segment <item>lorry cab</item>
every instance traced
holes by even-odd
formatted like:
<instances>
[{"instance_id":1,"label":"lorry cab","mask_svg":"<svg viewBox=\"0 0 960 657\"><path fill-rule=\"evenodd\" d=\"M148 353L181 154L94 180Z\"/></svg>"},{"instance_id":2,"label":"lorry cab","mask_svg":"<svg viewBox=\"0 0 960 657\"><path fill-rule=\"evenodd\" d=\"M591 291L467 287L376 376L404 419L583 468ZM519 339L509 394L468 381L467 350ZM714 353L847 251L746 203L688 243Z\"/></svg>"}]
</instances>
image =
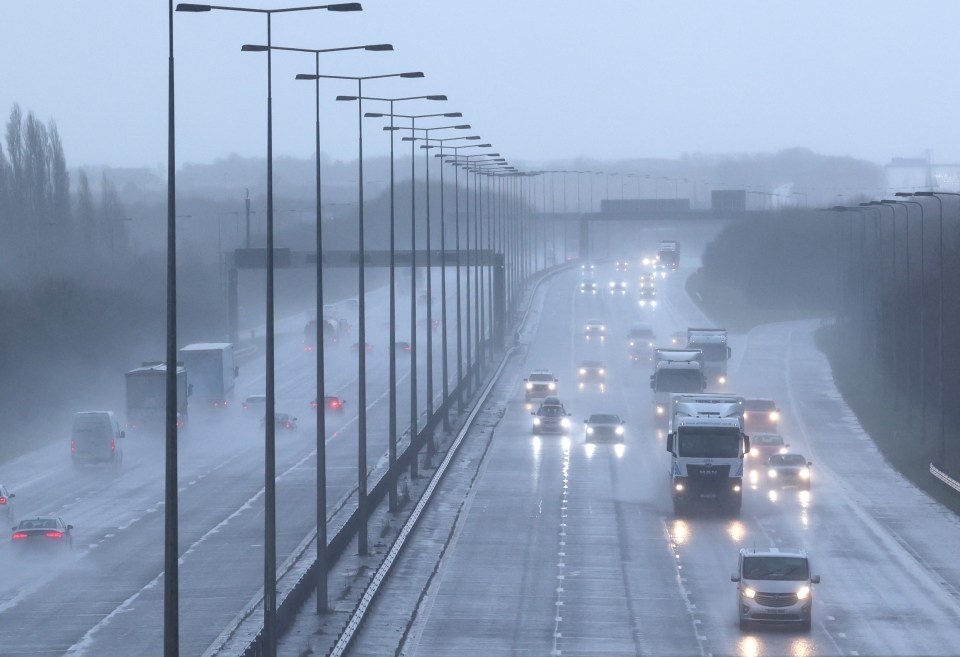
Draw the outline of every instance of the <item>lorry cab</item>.
<instances>
[{"instance_id":1,"label":"lorry cab","mask_svg":"<svg viewBox=\"0 0 960 657\"><path fill-rule=\"evenodd\" d=\"M70 445L71 459L76 466L85 463L110 463L117 465L122 462L123 452L121 439L125 437L125 433L120 427L114 413L110 411L91 411L75 413L71 434Z\"/></svg>"},{"instance_id":2,"label":"lorry cab","mask_svg":"<svg viewBox=\"0 0 960 657\"><path fill-rule=\"evenodd\" d=\"M739 418L681 417L675 420L674 430L668 433L666 449L671 455L671 488L675 513L695 504L714 505L722 506L737 514L741 508L744 458L750 449L749 437L743 434Z\"/></svg>"}]
</instances>

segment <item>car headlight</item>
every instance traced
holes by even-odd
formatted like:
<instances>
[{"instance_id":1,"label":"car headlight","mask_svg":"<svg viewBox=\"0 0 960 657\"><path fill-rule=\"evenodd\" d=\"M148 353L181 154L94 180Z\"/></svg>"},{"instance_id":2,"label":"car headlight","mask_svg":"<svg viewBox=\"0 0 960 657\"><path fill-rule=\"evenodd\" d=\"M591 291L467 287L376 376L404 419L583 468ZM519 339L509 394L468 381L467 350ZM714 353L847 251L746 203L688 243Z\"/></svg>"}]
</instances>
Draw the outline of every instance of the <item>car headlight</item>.
<instances>
[{"instance_id":1,"label":"car headlight","mask_svg":"<svg viewBox=\"0 0 960 657\"><path fill-rule=\"evenodd\" d=\"M541 422L539 417L534 417L533 422L534 426L539 426Z\"/></svg>"},{"instance_id":2,"label":"car headlight","mask_svg":"<svg viewBox=\"0 0 960 657\"><path fill-rule=\"evenodd\" d=\"M810 593L810 586L802 586L797 592L797 597L799 600L803 600L807 599Z\"/></svg>"},{"instance_id":3,"label":"car headlight","mask_svg":"<svg viewBox=\"0 0 960 657\"><path fill-rule=\"evenodd\" d=\"M527 390L531 390L533 388L533 384L530 382L526 382L525 387Z\"/></svg>"},{"instance_id":4,"label":"car headlight","mask_svg":"<svg viewBox=\"0 0 960 657\"><path fill-rule=\"evenodd\" d=\"M678 491L682 491L684 490L684 486L682 483L679 483L675 484L675 490Z\"/></svg>"},{"instance_id":5,"label":"car headlight","mask_svg":"<svg viewBox=\"0 0 960 657\"><path fill-rule=\"evenodd\" d=\"M778 475L777 470L773 469L769 469L768 476L771 478L776 478Z\"/></svg>"},{"instance_id":6,"label":"car headlight","mask_svg":"<svg viewBox=\"0 0 960 657\"><path fill-rule=\"evenodd\" d=\"M615 433L618 435L623 435L624 431L624 427L622 426L618 426L617 428L616 426Z\"/></svg>"},{"instance_id":7,"label":"car headlight","mask_svg":"<svg viewBox=\"0 0 960 657\"><path fill-rule=\"evenodd\" d=\"M718 383L721 384L725 384L726 382L726 377L724 376L720 376L718 379Z\"/></svg>"},{"instance_id":8,"label":"car headlight","mask_svg":"<svg viewBox=\"0 0 960 657\"><path fill-rule=\"evenodd\" d=\"M804 468L800 470L799 474L800 478L805 479L809 479L810 477L810 471L808 468Z\"/></svg>"},{"instance_id":9,"label":"car headlight","mask_svg":"<svg viewBox=\"0 0 960 657\"><path fill-rule=\"evenodd\" d=\"M652 341L648 343L649 348L650 347L653 347L654 345Z\"/></svg>"},{"instance_id":10,"label":"car headlight","mask_svg":"<svg viewBox=\"0 0 960 657\"><path fill-rule=\"evenodd\" d=\"M656 300L652 300L650 303L651 307L655 307L657 306L657 302Z\"/></svg>"},{"instance_id":11,"label":"car headlight","mask_svg":"<svg viewBox=\"0 0 960 657\"><path fill-rule=\"evenodd\" d=\"M759 455L759 451L756 447L752 447L750 451L750 455L754 457L760 456Z\"/></svg>"},{"instance_id":12,"label":"car headlight","mask_svg":"<svg viewBox=\"0 0 960 657\"><path fill-rule=\"evenodd\" d=\"M565 427L565 428L570 426L570 422L568 418L563 418L561 421L561 426Z\"/></svg>"},{"instance_id":13,"label":"car headlight","mask_svg":"<svg viewBox=\"0 0 960 657\"><path fill-rule=\"evenodd\" d=\"M586 369L584 368L580 368L579 370L579 374L582 375L586 374Z\"/></svg>"},{"instance_id":14,"label":"car headlight","mask_svg":"<svg viewBox=\"0 0 960 657\"><path fill-rule=\"evenodd\" d=\"M601 325L600 328L601 331L605 331L605 325Z\"/></svg>"},{"instance_id":15,"label":"car headlight","mask_svg":"<svg viewBox=\"0 0 960 657\"><path fill-rule=\"evenodd\" d=\"M788 448L786 447L782 447L779 449L779 453L781 454L785 454L788 452Z\"/></svg>"},{"instance_id":16,"label":"car headlight","mask_svg":"<svg viewBox=\"0 0 960 657\"><path fill-rule=\"evenodd\" d=\"M743 419L745 420L749 419L749 412L746 412L746 410L743 414Z\"/></svg>"},{"instance_id":17,"label":"car headlight","mask_svg":"<svg viewBox=\"0 0 960 657\"><path fill-rule=\"evenodd\" d=\"M646 305L646 301L644 299L640 299L639 304L642 307Z\"/></svg>"},{"instance_id":18,"label":"car headlight","mask_svg":"<svg viewBox=\"0 0 960 657\"><path fill-rule=\"evenodd\" d=\"M548 389L552 391L556 389L556 384L553 382L552 382L548 384Z\"/></svg>"},{"instance_id":19,"label":"car headlight","mask_svg":"<svg viewBox=\"0 0 960 657\"><path fill-rule=\"evenodd\" d=\"M594 433L594 429L593 428L588 426L586 430L586 433L590 435L591 435Z\"/></svg>"},{"instance_id":20,"label":"car headlight","mask_svg":"<svg viewBox=\"0 0 960 657\"><path fill-rule=\"evenodd\" d=\"M663 407L661 406L657 406L656 409L656 413L659 415L661 415L665 412Z\"/></svg>"},{"instance_id":21,"label":"car headlight","mask_svg":"<svg viewBox=\"0 0 960 657\"><path fill-rule=\"evenodd\" d=\"M779 421L780 417L780 416L779 412L775 411L771 412L770 411L769 417L770 421L775 422Z\"/></svg>"},{"instance_id":22,"label":"car headlight","mask_svg":"<svg viewBox=\"0 0 960 657\"><path fill-rule=\"evenodd\" d=\"M631 347L635 346L635 342L631 340L629 343L630 348Z\"/></svg>"},{"instance_id":23,"label":"car headlight","mask_svg":"<svg viewBox=\"0 0 960 657\"><path fill-rule=\"evenodd\" d=\"M601 376L605 374L605 370L602 368L600 369L599 370L599 375L601 375Z\"/></svg>"},{"instance_id":24,"label":"car headlight","mask_svg":"<svg viewBox=\"0 0 960 657\"><path fill-rule=\"evenodd\" d=\"M615 287L615 284L612 280L609 284L610 289Z\"/></svg>"},{"instance_id":25,"label":"car headlight","mask_svg":"<svg viewBox=\"0 0 960 657\"><path fill-rule=\"evenodd\" d=\"M757 595L755 590L748 586L749 587L745 587L741 590L742 596L752 599Z\"/></svg>"}]
</instances>

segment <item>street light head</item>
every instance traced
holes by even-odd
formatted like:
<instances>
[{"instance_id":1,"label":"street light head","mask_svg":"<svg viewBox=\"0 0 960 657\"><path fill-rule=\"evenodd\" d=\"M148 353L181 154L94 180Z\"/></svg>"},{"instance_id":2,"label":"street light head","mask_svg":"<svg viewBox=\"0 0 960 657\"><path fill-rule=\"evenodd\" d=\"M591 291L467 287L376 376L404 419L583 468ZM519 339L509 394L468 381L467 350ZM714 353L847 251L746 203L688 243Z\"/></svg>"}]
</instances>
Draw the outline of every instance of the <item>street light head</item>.
<instances>
[{"instance_id":1,"label":"street light head","mask_svg":"<svg viewBox=\"0 0 960 657\"><path fill-rule=\"evenodd\" d=\"M399 131L403 129L400 127L392 126L394 127L388 126L386 126L382 128L385 131Z\"/></svg>"},{"instance_id":2,"label":"street light head","mask_svg":"<svg viewBox=\"0 0 960 657\"><path fill-rule=\"evenodd\" d=\"M443 116L449 118L457 118L462 117L462 113L460 112L447 112L449 113L444 113Z\"/></svg>"},{"instance_id":3,"label":"street light head","mask_svg":"<svg viewBox=\"0 0 960 657\"><path fill-rule=\"evenodd\" d=\"M914 195L913 193L907 192L897 192L896 191L895 196L900 197L909 197Z\"/></svg>"},{"instance_id":4,"label":"street light head","mask_svg":"<svg viewBox=\"0 0 960 657\"><path fill-rule=\"evenodd\" d=\"M463 125L457 125L453 127L458 130L463 129L469 129L472 127L468 124L461 124Z\"/></svg>"},{"instance_id":5,"label":"street light head","mask_svg":"<svg viewBox=\"0 0 960 657\"><path fill-rule=\"evenodd\" d=\"M935 196L934 192L928 191L918 191L913 193L914 196L931 197Z\"/></svg>"},{"instance_id":6,"label":"street light head","mask_svg":"<svg viewBox=\"0 0 960 657\"><path fill-rule=\"evenodd\" d=\"M337 12L345 12L362 11L362 5L359 3L339 3L326 6L328 11Z\"/></svg>"},{"instance_id":7,"label":"street light head","mask_svg":"<svg viewBox=\"0 0 960 657\"><path fill-rule=\"evenodd\" d=\"M358 99L358 96L339 95L336 97L336 101L354 101Z\"/></svg>"},{"instance_id":8,"label":"street light head","mask_svg":"<svg viewBox=\"0 0 960 657\"><path fill-rule=\"evenodd\" d=\"M484 148L491 148L492 146L492 144L486 143L488 144L483 144L477 145L477 147Z\"/></svg>"},{"instance_id":9,"label":"street light head","mask_svg":"<svg viewBox=\"0 0 960 657\"><path fill-rule=\"evenodd\" d=\"M423 78L424 74L421 72L407 72L405 73L401 73L399 77L404 78Z\"/></svg>"},{"instance_id":10,"label":"street light head","mask_svg":"<svg viewBox=\"0 0 960 657\"><path fill-rule=\"evenodd\" d=\"M437 101L446 101L448 96L444 95L429 95L424 97L426 100Z\"/></svg>"},{"instance_id":11,"label":"street light head","mask_svg":"<svg viewBox=\"0 0 960 657\"><path fill-rule=\"evenodd\" d=\"M314 74L297 74L295 77L296 80L319 80L318 76Z\"/></svg>"},{"instance_id":12,"label":"street light head","mask_svg":"<svg viewBox=\"0 0 960 657\"><path fill-rule=\"evenodd\" d=\"M211 11L211 6L207 5L187 3L181 3L176 6L176 11L181 12L189 12L194 13Z\"/></svg>"},{"instance_id":13,"label":"street light head","mask_svg":"<svg viewBox=\"0 0 960 657\"><path fill-rule=\"evenodd\" d=\"M366 112L364 115L365 118L381 118L387 115L377 112Z\"/></svg>"},{"instance_id":14,"label":"street light head","mask_svg":"<svg viewBox=\"0 0 960 657\"><path fill-rule=\"evenodd\" d=\"M364 50L369 51L394 51L392 44L374 44L372 45L368 45L364 47Z\"/></svg>"},{"instance_id":15,"label":"street light head","mask_svg":"<svg viewBox=\"0 0 960 657\"><path fill-rule=\"evenodd\" d=\"M468 136L463 139L470 140L479 140L482 138L479 136L473 135L475 136Z\"/></svg>"},{"instance_id":16,"label":"street light head","mask_svg":"<svg viewBox=\"0 0 960 657\"><path fill-rule=\"evenodd\" d=\"M246 44L241 47L241 52L265 52L269 50L269 47L264 45L256 45Z\"/></svg>"},{"instance_id":17,"label":"street light head","mask_svg":"<svg viewBox=\"0 0 960 657\"><path fill-rule=\"evenodd\" d=\"M413 137L402 137L402 141L413 141L416 139Z\"/></svg>"}]
</instances>

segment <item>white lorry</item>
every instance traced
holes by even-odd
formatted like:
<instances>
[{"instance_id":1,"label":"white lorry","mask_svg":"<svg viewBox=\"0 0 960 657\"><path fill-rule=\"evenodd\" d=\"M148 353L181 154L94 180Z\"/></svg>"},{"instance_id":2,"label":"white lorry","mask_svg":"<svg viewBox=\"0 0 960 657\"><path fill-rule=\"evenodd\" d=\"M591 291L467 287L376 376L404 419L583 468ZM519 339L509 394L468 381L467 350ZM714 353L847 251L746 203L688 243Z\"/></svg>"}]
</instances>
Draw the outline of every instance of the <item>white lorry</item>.
<instances>
[{"instance_id":1,"label":"white lorry","mask_svg":"<svg viewBox=\"0 0 960 657\"><path fill-rule=\"evenodd\" d=\"M744 426L744 415L745 401L743 397L734 394L712 393L701 393L699 394L675 394L671 395L670 409L671 429L676 426L678 418L687 417L712 417L721 418L734 417L740 420L741 430Z\"/></svg>"},{"instance_id":2,"label":"white lorry","mask_svg":"<svg viewBox=\"0 0 960 657\"><path fill-rule=\"evenodd\" d=\"M655 418L666 420L668 415L671 393L703 393L706 384L703 372L703 356L701 351L694 349L667 349L659 348L654 350L654 370L650 377L650 388L654 391Z\"/></svg>"},{"instance_id":3,"label":"white lorry","mask_svg":"<svg viewBox=\"0 0 960 657\"><path fill-rule=\"evenodd\" d=\"M713 328L687 328L687 349L699 349L703 352L704 370L708 387L727 384L727 362L731 355L731 350L728 344L728 338L726 329Z\"/></svg>"},{"instance_id":4,"label":"white lorry","mask_svg":"<svg viewBox=\"0 0 960 657\"><path fill-rule=\"evenodd\" d=\"M741 419L736 417L696 417L682 416L677 418L673 430L668 433L666 449L671 454L670 481L674 513L680 514L694 505L723 507L735 515L740 513L742 498L744 460L750 449L749 437L744 434L741 427Z\"/></svg>"},{"instance_id":5,"label":"white lorry","mask_svg":"<svg viewBox=\"0 0 960 657\"><path fill-rule=\"evenodd\" d=\"M180 348L179 357L188 374L194 398L204 404L214 407L226 407L233 395L234 382L239 370L234 363L233 343L196 343Z\"/></svg>"}]
</instances>

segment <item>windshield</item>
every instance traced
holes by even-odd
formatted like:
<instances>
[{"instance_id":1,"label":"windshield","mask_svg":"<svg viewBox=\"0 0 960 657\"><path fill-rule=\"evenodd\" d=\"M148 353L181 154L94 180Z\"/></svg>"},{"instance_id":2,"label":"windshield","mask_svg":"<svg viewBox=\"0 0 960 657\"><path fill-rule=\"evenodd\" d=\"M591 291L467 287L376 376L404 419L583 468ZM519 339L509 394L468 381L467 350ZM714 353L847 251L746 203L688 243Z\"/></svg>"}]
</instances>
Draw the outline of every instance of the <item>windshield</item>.
<instances>
[{"instance_id":1,"label":"windshield","mask_svg":"<svg viewBox=\"0 0 960 657\"><path fill-rule=\"evenodd\" d=\"M668 392L700 392L703 388L703 381L702 376L699 370L662 370L657 373L656 380L656 390Z\"/></svg>"},{"instance_id":2,"label":"windshield","mask_svg":"<svg viewBox=\"0 0 960 657\"><path fill-rule=\"evenodd\" d=\"M542 406L539 413L541 416L548 417L555 417L560 416L565 414L564 410L562 406Z\"/></svg>"},{"instance_id":3,"label":"windshield","mask_svg":"<svg viewBox=\"0 0 960 657\"><path fill-rule=\"evenodd\" d=\"M596 414L590 416L589 421L590 424L617 424L621 421L618 415L608 414Z\"/></svg>"},{"instance_id":4,"label":"windshield","mask_svg":"<svg viewBox=\"0 0 960 657\"><path fill-rule=\"evenodd\" d=\"M801 455L795 454L790 454L786 455L775 455L771 457L769 462L772 466L776 465L793 466L805 466L806 464L805 458Z\"/></svg>"},{"instance_id":5,"label":"windshield","mask_svg":"<svg viewBox=\"0 0 960 657\"><path fill-rule=\"evenodd\" d=\"M776 411L776 404L771 400L759 400L755 399L753 400L745 400L744 405L746 410L751 411Z\"/></svg>"},{"instance_id":6,"label":"windshield","mask_svg":"<svg viewBox=\"0 0 960 657\"><path fill-rule=\"evenodd\" d=\"M755 435L751 437L751 444L758 446L779 446L784 444L782 437L775 435Z\"/></svg>"},{"instance_id":7,"label":"windshield","mask_svg":"<svg viewBox=\"0 0 960 657\"><path fill-rule=\"evenodd\" d=\"M801 557L775 556L753 556L743 558L743 568L742 579L751 580L798 581L804 581L809 579L808 559Z\"/></svg>"},{"instance_id":8,"label":"windshield","mask_svg":"<svg viewBox=\"0 0 960 657\"><path fill-rule=\"evenodd\" d=\"M530 382L552 382L554 377L550 374L540 374L531 374L529 378Z\"/></svg>"},{"instance_id":9,"label":"windshield","mask_svg":"<svg viewBox=\"0 0 960 657\"><path fill-rule=\"evenodd\" d=\"M698 427L681 427L678 431L678 453L679 457L698 458L736 458L740 456L740 447L741 443L739 431L733 427Z\"/></svg>"}]
</instances>

